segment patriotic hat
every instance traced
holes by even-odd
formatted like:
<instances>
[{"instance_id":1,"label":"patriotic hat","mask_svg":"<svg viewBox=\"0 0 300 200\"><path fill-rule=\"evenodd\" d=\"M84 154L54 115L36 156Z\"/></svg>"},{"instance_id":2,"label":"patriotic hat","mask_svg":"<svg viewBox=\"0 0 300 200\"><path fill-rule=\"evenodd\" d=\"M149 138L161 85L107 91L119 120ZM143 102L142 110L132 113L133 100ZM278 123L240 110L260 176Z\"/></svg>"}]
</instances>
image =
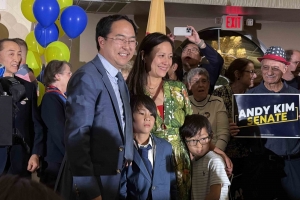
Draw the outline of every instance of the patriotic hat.
<instances>
[{"instance_id":1,"label":"patriotic hat","mask_svg":"<svg viewBox=\"0 0 300 200\"><path fill-rule=\"evenodd\" d=\"M286 55L284 49L278 46L272 46L270 47L269 47L263 57L257 58L260 62L264 59L268 59L278 61L284 63L285 65L289 65L290 64L287 60L286 62Z\"/></svg>"}]
</instances>

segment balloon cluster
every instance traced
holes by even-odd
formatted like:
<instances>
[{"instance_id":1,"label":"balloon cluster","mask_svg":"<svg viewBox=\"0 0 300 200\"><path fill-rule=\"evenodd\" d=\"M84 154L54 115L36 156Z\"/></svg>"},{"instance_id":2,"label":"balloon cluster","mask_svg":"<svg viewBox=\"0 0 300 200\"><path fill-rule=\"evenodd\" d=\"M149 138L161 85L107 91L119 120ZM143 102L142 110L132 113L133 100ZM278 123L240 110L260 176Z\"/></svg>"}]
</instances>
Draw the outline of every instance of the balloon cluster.
<instances>
[{"instance_id":1,"label":"balloon cluster","mask_svg":"<svg viewBox=\"0 0 300 200\"><path fill-rule=\"evenodd\" d=\"M78 6L73 6L73 0L22 0L21 5L21 11L26 19L36 24L34 30L28 34L25 40L28 46L27 63L33 70L37 70L41 69L42 64L40 56L44 54L47 63L55 59L69 61L70 59L70 50L65 44L56 40L66 34L69 38L73 39L79 36L84 30L87 24L87 16L84 10Z\"/></svg>"}]
</instances>

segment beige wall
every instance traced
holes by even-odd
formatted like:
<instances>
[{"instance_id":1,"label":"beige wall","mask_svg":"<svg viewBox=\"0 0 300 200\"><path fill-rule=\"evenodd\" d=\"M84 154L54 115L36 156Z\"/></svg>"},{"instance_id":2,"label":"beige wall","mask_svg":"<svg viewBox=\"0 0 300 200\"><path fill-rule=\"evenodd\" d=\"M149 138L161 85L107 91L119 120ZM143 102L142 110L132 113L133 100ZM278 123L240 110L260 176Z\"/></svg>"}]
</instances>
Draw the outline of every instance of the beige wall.
<instances>
[{"instance_id":1,"label":"beige wall","mask_svg":"<svg viewBox=\"0 0 300 200\"><path fill-rule=\"evenodd\" d=\"M1 20L0 18L0 23L4 25L7 29L9 33L9 37L12 38L20 38L25 39L25 38L30 31L32 25L23 15L20 8L21 8L21 1L19 0L7 0L6 9L4 10L0 10Z\"/></svg>"},{"instance_id":2,"label":"beige wall","mask_svg":"<svg viewBox=\"0 0 300 200\"><path fill-rule=\"evenodd\" d=\"M257 25L254 27L245 27L245 31L253 35L257 35L258 39L267 47L274 45L279 45L286 49L300 49L300 22L279 22L257 21ZM89 23L86 29L80 38L80 61L84 61L86 62L90 60L95 56L97 52L95 42L95 28L97 23L103 15L92 14L88 14ZM167 27L172 33L175 26L180 26L193 25L197 30L201 30L210 27L216 27L216 24L214 23L214 19L206 19L184 18L167 17L166 20ZM128 16L136 21L135 22L139 28L138 39L140 42L144 36L147 23L147 17L135 16ZM182 41L186 38L182 37L177 37L176 40ZM178 45L178 41L176 44Z\"/></svg>"}]
</instances>

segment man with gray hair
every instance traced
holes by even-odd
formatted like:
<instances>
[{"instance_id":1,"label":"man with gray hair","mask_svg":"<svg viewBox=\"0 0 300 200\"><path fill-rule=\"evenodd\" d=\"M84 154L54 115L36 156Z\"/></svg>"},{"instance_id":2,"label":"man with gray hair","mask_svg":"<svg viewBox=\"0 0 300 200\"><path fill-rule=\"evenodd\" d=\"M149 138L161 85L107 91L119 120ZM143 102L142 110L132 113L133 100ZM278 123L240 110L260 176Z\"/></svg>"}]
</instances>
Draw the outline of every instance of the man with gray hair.
<instances>
[{"instance_id":1,"label":"man with gray hair","mask_svg":"<svg viewBox=\"0 0 300 200\"><path fill-rule=\"evenodd\" d=\"M266 138L262 139L258 139L248 140L247 143L253 142L250 146L250 154L248 157L248 162L245 163L245 172L243 175L247 182L247 186L243 187L245 196L249 199L300 199L300 139L286 138ZM263 80L258 86L248 91L247 93L294 93L299 94L298 90L288 85L282 78L287 71L287 67L290 63L286 59L285 51L281 47L273 46L266 51L264 56L258 59L261 63L261 68Z\"/></svg>"},{"instance_id":2,"label":"man with gray hair","mask_svg":"<svg viewBox=\"0 0 300 200\"><path fill-rule=\"evenodd\" d=\"M291 86L297 89L300 89L300 77L298 76L300 72L300 64L299 66L300 60L300 51L296 50L287 50L285 51L286 55L286 60L290 63L287 68L287 72L283 74L283 78L289 86Z\"/></svg>"}]
</instances>

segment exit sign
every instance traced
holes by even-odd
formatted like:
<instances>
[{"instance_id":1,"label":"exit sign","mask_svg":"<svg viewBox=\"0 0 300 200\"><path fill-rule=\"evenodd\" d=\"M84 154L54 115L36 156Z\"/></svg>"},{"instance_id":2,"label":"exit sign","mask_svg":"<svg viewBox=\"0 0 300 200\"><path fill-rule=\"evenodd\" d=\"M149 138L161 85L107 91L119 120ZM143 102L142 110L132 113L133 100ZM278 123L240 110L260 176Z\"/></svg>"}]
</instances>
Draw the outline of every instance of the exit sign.
<instances>
[{"instance_id":1,"label":"exit sign","mask_svg":"<svg viewBox=\"0 0 300 200\"><path fill-rule=\"evenodd\" d=\"M242 31L243 29L244 22L243 20L243 16L233 15L226 15L222 16L222 24L221 29L224 30L229 30Z\"/></svg>"}]
</instances>

